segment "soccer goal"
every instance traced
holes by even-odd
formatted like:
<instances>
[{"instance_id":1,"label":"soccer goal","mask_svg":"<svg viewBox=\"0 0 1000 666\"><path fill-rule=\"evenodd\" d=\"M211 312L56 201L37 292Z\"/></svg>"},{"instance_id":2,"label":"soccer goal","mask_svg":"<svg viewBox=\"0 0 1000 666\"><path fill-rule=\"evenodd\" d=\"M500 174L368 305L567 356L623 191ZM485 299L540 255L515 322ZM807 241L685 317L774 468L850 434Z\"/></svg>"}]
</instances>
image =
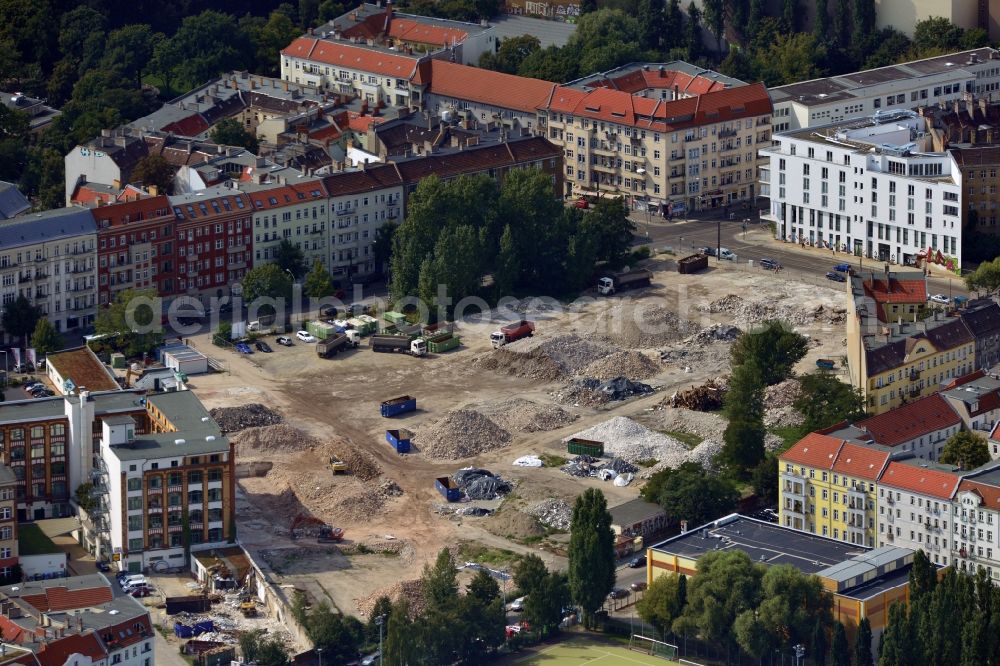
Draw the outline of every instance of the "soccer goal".
<instances>
[{"instance_id":1,"label":"soccer goal","mask_svg":"<svg viewBox=\"0 0 1000 666\"><path fill-rule=\"evenodd\" d=\"M676 659L678 655L678 646L637 634L632 634L630 639L629 648L630 650L667 659Z\"/></svg>"}]
</instances>

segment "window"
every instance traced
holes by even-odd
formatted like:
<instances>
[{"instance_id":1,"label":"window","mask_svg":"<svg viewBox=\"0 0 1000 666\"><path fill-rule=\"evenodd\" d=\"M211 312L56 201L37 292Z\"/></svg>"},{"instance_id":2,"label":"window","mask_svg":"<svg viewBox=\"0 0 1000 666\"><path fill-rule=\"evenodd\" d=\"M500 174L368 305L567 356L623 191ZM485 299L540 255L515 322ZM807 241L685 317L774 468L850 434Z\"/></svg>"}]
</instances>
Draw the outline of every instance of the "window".
<instances>
[{"instance_id":1,"label":"window","mask_svg":"<svg viewBox=\"0 0 1000 666\"><path fill-rule=\"evenodd\" d=\"M128 531L137 531L142 529L143 525L143 516L128 516Z\"/></svg>"},{"instance_id":2,"label":"window","mask_svg":"<svg viewBox=\"0 0 1000 666\"><path fill-rule=\"evenodd\" d=\"M141 478L134 477L127 480L127 489L130 491L137 491L142 489L142 482Z\"/></svg>"}]
</instances>

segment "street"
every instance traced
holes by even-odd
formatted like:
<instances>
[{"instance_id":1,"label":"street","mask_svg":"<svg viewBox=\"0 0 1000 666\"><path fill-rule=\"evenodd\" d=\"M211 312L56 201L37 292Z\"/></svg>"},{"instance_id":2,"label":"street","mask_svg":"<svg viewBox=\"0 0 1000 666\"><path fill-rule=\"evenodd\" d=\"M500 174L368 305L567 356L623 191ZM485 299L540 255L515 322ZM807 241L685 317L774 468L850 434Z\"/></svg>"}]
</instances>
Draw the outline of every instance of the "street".
<instances>
[{"instance_id":1,"label":"street","mask_svg":"<svg viewBox=\"0 0 1000 666\"><path fill-rule=\"evenodd\" d=\"M636 226L636 236L648 239L653 251L667 247L674 248L678 256L684 256L691 250L704 247L725 247L735 253L741 262L766 258L779 262L785 271L808 275L821 279L838 263L849 263L856 269L883 268L885 264L845 253L813 248L802 248L794 244L775 241L767 224L749 224L745 233L739 213L736 220L720 220L721 214L714 218L671 222L654 216L648 224L644 213L633 213L631 218ZM962 279L932 274L928 280L928 294L941 293L951 297L959 295L970 296ZM916 270L911 268L893 266L890 270ZM721 244L718 238L721 223ZM724 261L714 258L715 262Z\"/></svg>"}]
</instances>

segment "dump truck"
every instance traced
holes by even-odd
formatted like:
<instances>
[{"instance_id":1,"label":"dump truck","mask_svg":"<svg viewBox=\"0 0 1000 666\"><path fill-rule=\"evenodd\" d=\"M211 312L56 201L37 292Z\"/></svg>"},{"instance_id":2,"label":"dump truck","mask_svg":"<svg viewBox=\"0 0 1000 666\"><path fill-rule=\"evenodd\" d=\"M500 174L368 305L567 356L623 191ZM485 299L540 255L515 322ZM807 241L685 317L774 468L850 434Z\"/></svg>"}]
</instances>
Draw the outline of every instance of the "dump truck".
<instances>
[{"instance_id":1,"label":"dump truck","mask_svg":"<svg viewBox=\"0 0 1000 666\"><path fill-rule=\"evenodd\" d=\"M427 347L426 343L423 339L419 338L412 340L409 337L401 336L377 334L370 337L370 344L371 348L374 352L391 353L403 353L418 357L426 355Z\"/></svg>"},{"instance_id":2,"label":"dump truck","mask_svg":"<svg viewBox=\"0 0 1000 666\"><path fill-rule=\"evenodd\" d=\"M502 327L491 334L491 340L493 348L499 348L516 340L533 335L535 328L534 322L525 320L521 320Z\"/></svg>"},{"instance_id":3,"label":"dump truck","mask_svg":"<svg viewBox=\"0 0 1000 666\"><path fill-rule=\"evenodd\" d=\"M691 274L708 268L708 255L702 253L698 253L683 258L677 261L677 268L679 273L684 274Z\"/></svg>"},{"instance_id":4,"label":"dump truck","mask_svg":"<svg viewBox=\"0 0 1000 666\"><path fill-rule=\"evenodd\" d=\"M410 452L412 433L404 429L398 430L386 430L386 441L400 454Z\"/></svg>"},{"instance_id":5,"label":"dump truck","mask_svg":"<svg viewBox=\"0 0 1000 666\"><path fill-rule=\"evenodd\" d=\"M331 455L329 459L329 467L334 474L341 473L348 473L348 468L347 464L334 455Z\"/></svg>"},{"instance_id":6,"label":"dump truck","mask_svg":"<svg viewBox=\"0 0 1000 666\"><path fill-rule=\"evenodd\" d=\"M634 269L615 273L610 276L601 277L598 281L597 289L599 294L606 295L610 295L620 291L637 288L650 286L653 275L651 271L647 269Z\"/></svg>"},{"instance_id":7,"label":"dump truck","mask_svg":"<svg viewBox=\"0 0 1000 666\"><path fill-rule=\"evenodd\" d=\"M316 346L317 355L323 358L328 358L335 355L341 351L358 347L360 340L360 334L355 330L348 330L343 333L339 333L328 339L319 341Z\"/></svg>"},{"instance_id":8,"label":"dump truck","mask_svg":"<svg viewBox=\"0 0 1000 666\"><path fill-rule=\"evenodd\" d=\"M435 483L436 488L448 502L458 502L461 498L461 490L456 482L448 476L436 478Z\"/></svg>"},{"instance_id":9,"label":"dump truck","mask_svg":"<svg viewBox=\"0 0 1000 666\"><path fill-rule=\"evenodd\" d=\"M380 410L381 416L387 418L408 412L415 411L417 407L417 402L415 397L407 395L395 398L382 402L380 406Z\"/></svg>"},{"instance_id":10,"label":"dump truck","mask_svg":"<svg viewBox=\"0 0 1000 666\"><path fill-rule=\"evenodd\" d=\"M604 453L604 442L600 441L576 438L567 439L567 452L574 455L587 455L593 457L601 457Z\"/></svg>"},{"instance_id":11,"label":"dump truck","mask_svg":"<svg viewBox=\"0 0 1000 666\"><path fill-rule=\"evenodd\" d=\"M460 343L459 337L449 333L443 333L430 337L424 337L427 344L428 351L435 354L444 352L458 347Z\"/></svg>"}]
</instances>

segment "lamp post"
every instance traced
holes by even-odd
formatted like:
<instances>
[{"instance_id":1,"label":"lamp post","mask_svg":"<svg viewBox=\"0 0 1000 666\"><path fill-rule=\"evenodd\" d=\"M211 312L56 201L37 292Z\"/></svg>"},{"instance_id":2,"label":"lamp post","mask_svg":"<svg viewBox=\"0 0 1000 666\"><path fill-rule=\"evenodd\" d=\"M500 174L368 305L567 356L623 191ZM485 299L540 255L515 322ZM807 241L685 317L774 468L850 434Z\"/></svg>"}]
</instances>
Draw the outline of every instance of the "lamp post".
<instances>
[{"instance_id":1,"label":"lamp post","mask_svg":"<svg viewBox=\"0 0 1000 666\"><path fill-rule=\"evenodd\" d=\"M318 666L322 666L322 656L323 648L321 647L317 647L316 650L318 657Z\"/></svg>"},{"instance_id":2,"label":"lamp post","mask_svg":"<svg viewBox=\"0 0 1000 666\"><path fill-rule=\"evenodd\" d=\"M801 666L801 661L805 654L805 647L801 644L796 644L794 648L796 660L796 666Z\"/></svg>"},{"instance_id":3,"label":"lamp post","mask_svg":"<svg viewBox=\"0 0 1000 666\"><path fill-rule=\"evenodd\" d=\"M382 648L382 644L383 626L385 619L385 613L376 618L376 623L379 628L379 665L382 666L383 662Z\"/></svg>"}]
</instances>

